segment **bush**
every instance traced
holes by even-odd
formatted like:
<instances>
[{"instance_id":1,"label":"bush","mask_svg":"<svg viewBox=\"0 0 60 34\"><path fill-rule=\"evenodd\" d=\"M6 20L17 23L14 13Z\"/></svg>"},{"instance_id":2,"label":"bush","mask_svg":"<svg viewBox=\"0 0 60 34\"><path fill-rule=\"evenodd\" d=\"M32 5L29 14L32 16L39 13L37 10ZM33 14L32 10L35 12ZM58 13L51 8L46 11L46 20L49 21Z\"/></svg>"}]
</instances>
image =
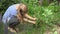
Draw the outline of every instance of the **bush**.
<instances>
[{"instance_id":1,"label":"bush","mask_svg":"<svg viewBox=\"0 0 60 34\"><path fill-rule=\"evenodd\" d=\"M60 9L59 11L60 7L60 4L58 7L57 2L53 2L47 6L46 4L46 7L44 3L44 6L40 6L38 2L38 0L12 0L8 1L10 0L6 0L2 1L2 0L0 2L0 9L2 13L4 13L8 6L12 5L13 4L21 2L27 5L28 9L28 14L32 16L32 17L36 17L37 18L36 23L36 25L33 25L33 29L32 30L28 30L27 34L28 32L28 34L31 33L31 34L34 33L38 32L42 34L43 34L45 30L49 27L49 28L52 27L53 29L52 25L53 26L56 24L60 25Z\"/></svg>"}]
</instances>

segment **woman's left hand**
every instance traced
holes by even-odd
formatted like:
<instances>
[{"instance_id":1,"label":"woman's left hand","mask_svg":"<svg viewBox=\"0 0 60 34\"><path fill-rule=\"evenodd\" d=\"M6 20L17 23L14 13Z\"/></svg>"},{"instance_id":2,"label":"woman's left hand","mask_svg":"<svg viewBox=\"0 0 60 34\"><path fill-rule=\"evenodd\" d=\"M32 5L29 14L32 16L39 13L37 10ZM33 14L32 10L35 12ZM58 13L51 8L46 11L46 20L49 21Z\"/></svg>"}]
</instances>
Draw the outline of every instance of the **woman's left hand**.
<instances>
[{"instance_id":1,"label":"woman's left hand","mask_svg":"<svg viewBox=\"0 0 60 34\"><path fill-rule=\"evenodd\" d=\"M37 18L33 18L34 22Z\"/></svg>"}]
</instances>

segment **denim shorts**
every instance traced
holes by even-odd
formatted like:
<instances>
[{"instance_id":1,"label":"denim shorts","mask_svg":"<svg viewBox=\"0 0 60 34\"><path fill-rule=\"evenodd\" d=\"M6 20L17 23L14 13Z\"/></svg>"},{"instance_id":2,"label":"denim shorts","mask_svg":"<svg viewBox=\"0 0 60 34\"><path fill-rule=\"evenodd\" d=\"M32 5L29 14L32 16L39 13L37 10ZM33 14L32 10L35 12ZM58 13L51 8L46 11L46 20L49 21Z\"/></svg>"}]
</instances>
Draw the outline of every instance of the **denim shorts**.
<instances>
[{"instance_id":1,"label":"denim shorts","mask_svg":"<svg viewBox=\"0 0 60 34\"><path fill-rule=\"evenodd\" d=\"M9 30L8 32L8 27L15 29L13 28L17 27L15 26L19 24L19 22L17 18L18 17L12 17L8 20L10 21L6 21L8 22L4 24L4 34L8 34Z\"/></svg>"},{"instance_id":2,"label":"denim shorts","mask_svg":"<svg viewBox=\"0 0 60 34\"><path fill-rule=\"evenodd\" d=\"M13 18L12 16L8 22L8 26L12 28L15 27L17 27L15 26L19 24L18 18L17 20L17 17L14 16Z\"/></svg>"}]
</instances>

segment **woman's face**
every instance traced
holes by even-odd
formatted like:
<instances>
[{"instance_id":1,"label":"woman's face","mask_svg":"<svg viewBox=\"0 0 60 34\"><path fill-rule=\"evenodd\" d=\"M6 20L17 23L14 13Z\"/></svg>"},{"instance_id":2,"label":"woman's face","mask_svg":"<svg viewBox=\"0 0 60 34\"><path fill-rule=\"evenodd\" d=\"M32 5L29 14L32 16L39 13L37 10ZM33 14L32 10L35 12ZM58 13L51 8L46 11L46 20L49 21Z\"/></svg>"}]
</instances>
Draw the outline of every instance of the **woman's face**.
<instances>
[{"instance_id":1,"label":"woman's face","mask_svg":"<svg viewBox=\"0 0 60 34\"><path fill-rule=\"evenodd\" d=\"M20 8L20 12L23 17L27 12L27 10L28 10L26 5L22 4L21 4Z\"/></svg>"},{"instance_id":2,"label":"woman's face","mask_svg":"<svg viewBox=\"0 0 60 34\"><path fill-rule=\"evenodd\" d=\"M21 15L23 16L28 12L21 9L20 12Z\"/></svg>"}]
</instances>

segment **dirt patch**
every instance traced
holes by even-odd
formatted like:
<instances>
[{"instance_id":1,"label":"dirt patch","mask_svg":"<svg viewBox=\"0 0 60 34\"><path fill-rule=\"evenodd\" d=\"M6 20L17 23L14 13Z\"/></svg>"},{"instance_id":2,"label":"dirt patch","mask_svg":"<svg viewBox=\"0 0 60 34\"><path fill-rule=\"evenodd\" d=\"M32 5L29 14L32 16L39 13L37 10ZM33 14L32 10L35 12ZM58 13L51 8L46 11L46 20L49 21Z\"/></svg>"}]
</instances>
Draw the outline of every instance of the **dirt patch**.
<instances>
[{"instance_id":1,"label":"dirt patch","mask_svg":"<svg viewBox=\"0 0 60 34\"><path fill-rule=\"evenodd\" d=\"M47 31L43 34L60 34L60 27L56 25L55 26L52 30L45 30Z\"/></svg>"}]
</instances>

